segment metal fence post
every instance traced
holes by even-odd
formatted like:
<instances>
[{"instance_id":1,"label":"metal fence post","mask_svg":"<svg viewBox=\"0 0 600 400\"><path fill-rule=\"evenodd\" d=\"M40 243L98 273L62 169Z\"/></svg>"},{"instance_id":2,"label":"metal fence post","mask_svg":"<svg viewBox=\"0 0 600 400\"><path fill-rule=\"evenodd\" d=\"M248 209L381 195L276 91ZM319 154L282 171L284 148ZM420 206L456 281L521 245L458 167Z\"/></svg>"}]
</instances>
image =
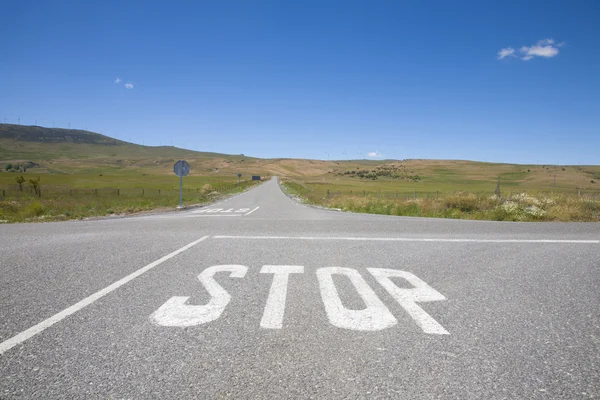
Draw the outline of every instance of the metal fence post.
<instances>
[{"instance_id":1,"label":"metal fence post","mask_svg":"<svg viewBox=\"0 0 600 400\"><path fill-rule=\"evenodd\" d=\"M117 189L117 196L120 196L120 189Z\"/></svg>"}]
</instances>

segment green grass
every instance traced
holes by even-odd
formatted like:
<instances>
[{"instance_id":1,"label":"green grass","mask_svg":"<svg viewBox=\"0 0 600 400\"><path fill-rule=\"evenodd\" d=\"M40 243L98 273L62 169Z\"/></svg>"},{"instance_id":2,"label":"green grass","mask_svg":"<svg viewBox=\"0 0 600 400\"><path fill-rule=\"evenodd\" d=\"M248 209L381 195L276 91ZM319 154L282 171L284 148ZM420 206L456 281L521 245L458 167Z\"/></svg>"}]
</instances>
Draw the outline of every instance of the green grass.
<instances>
[{"instance_id":1,"label":"green grass","mask_svg":"<svg viewBox=\"0 0 600 400\"><path fill-rule=\"evenodd\" d=\"M84 187L68 188L64 186L52 188L42 186L41 193L41 199L26 186L23 192L16 191L3 198L0 191L0 222L6 223L13 222L30 222L53 221L119 214L129 214L143 211L161 209L173 209L179 205L179 190L171 187L167 189L159 189L156 181L153 189L144 188L124 187L124 182L117 182L121 188L91 188L88 181ZM238 193L256 184L258 182L246 181L240 183L219 181L212 185L207 183L197 188L185 187L183 194L183 205L205 204L231 194Z\"/></svg>"}]
</instances>

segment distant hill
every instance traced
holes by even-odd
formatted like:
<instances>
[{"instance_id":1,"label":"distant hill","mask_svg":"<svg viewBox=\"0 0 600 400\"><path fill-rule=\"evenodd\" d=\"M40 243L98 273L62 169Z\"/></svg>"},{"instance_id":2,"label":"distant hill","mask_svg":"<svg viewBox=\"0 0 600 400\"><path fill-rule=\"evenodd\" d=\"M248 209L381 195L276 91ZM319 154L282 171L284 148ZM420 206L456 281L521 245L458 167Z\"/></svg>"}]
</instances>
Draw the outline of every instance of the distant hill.
<instances>
[{"instance_id":1,"label":"distant hill","mask_svg":"<svg viewBox=\"0 0 600 400\"><path fill-rule=\"evenodd\" d=\"M0 124L0 139L10 139L29 142L52 143L82 143L104 145L124 145L129 143L97 133L86 131L73 129L51 128L36 126L29 126L10 124Z\"/></svg>"}]
</instances>

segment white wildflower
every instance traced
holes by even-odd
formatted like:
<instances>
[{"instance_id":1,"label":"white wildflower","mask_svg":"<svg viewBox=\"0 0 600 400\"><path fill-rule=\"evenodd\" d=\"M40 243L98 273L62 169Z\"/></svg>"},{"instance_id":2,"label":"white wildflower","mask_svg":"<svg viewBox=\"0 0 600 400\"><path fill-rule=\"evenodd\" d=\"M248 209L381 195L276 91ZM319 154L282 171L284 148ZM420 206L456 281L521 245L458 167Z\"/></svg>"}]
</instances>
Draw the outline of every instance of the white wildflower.
<instances>
[{"instance_id":1,"label":"white wildflower","mask_svg":"<svg viewBox=\"0 0 600 400\"><path fill-rule=\"evenodd\" d=\"M543 217L548 213L542 209L534 205L527 207L524 210L525 213L534 217Z\"/></svg>"}]
</instances>

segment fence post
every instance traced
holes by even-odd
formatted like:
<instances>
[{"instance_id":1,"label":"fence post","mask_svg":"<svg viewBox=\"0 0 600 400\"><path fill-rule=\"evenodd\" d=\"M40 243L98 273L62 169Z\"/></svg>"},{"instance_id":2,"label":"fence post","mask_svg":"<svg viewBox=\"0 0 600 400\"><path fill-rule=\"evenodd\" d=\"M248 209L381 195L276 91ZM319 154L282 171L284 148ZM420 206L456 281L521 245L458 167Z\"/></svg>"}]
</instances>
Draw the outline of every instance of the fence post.
<instances>
[{"instance_id":1,"label":"fence post","mask_svg":"<svg viewBox=\"0 0 600 400\"><path fill-rule=\"evenodd\" d=\"M7 197L6 196L4 188L2 191L3 193L3 198Z\"/></svg>"},{"instance_id":2,"label":"fence post","mask_svg":"<svg viewBox=\"0 0 600 400\"><path fill-rule=\"evenodd\" d=\"M98 196L97 189L95 189L95 196L97 197Z\"/></svg>"},{"instance_id":3,"label":"fence post","mask_svg":"<svg viewBox=\"0 0 600 400\"><path fill-rule=\"evenodd\" d=\"M436 199L439 198L439 191L436 191Z\"/></svg>"},{"instance_id":4,"label":"fence post","mask_svg":"<svg viewBox=\"0 0 600 400\"><path fill-rule=\"evenodd\" d=\"M120 189L117 189L117 196L120 196Z\"/></svg>"},{"instance_id":5,"label":"fence post","mask_svg":"<svg viewBox=\"0 0 600 400\"><path fill-rule=\"evenodd\" d=\"M161 192L160 188L159 190L158 188L158 194L160 197Z\"/></svg>"},{"instance_id":6,"label":"fence post","mask_svg":"<svg viewBox=\"0 0 600 400\"><path fill-rule=\"evenodd\" d=\"M328 188L327 190L327 198L329 198L330 194L330 192Z\"/></svg>"},{"instance_id":7,"label":"fence post","mask_svg":"<svg viewBox=\"0 0 600 400\"><path fill-rule=\"evenodd\" d=\"M38 188L38 196L41 200L41 188Z\"/></svg>"}]
</instances>

